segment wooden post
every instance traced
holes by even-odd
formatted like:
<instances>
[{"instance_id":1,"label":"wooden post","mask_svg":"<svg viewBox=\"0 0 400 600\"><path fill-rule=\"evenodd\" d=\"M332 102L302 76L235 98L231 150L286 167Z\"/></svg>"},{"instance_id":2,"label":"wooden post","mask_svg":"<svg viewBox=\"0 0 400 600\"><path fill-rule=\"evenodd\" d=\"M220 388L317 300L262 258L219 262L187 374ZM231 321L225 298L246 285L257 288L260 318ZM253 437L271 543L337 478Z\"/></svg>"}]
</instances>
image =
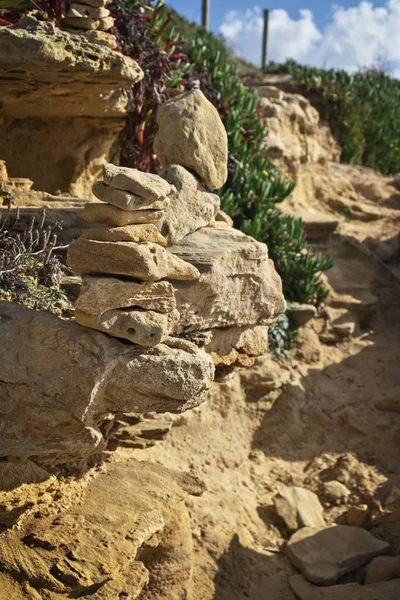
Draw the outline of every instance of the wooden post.
<instances>
[{"instance_id":1,"label":"wooden post","mask_svg":"<svg viewBox=\"0 0 400 600\"><path fill-rule=\"evenodd\" d=\"M268 37L269 15L269 10L265 8L264 13L264 25L262 45L262 62L261 66L263 71L265 71L266 70L268 54Z\"/></svg>"},{"instance_id":2,"label":"wooden post","mask_svg":"<svg viewBox=\"0 0 400 600\"><path fill-rule=\"evenodd\" d=\"M209 30L209 16L210 12L209 7L209 0L202 0L202 26Z\"/></svg>"}]
</instances>

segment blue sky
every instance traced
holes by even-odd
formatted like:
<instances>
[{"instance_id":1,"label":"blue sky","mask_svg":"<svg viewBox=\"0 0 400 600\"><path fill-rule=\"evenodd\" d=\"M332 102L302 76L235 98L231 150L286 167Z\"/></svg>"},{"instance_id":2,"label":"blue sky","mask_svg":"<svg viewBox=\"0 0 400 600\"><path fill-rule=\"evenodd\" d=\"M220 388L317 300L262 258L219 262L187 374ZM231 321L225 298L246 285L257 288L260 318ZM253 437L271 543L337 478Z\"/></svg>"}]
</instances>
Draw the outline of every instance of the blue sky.
<instances>
[{"instance_id":1,"label":"blue sky","mask_svg":"<svg viewBox=\"0 0 400 600\"><path fill-rule=\"evenodd\" d=\"M211 29L224 35L228 43L238 55L256 64L261 60L262 12L267 6L270 10L269 57L281 63L288 58L293 58L302 63L323 67L343 68L351 72L363 67L385 64L394 76L400 76L400 0L306 0L210 0L211 14ZM189 19L200 23L201 13L201 0L166 0L166 2Z\"/></svg>"}]
</instances>

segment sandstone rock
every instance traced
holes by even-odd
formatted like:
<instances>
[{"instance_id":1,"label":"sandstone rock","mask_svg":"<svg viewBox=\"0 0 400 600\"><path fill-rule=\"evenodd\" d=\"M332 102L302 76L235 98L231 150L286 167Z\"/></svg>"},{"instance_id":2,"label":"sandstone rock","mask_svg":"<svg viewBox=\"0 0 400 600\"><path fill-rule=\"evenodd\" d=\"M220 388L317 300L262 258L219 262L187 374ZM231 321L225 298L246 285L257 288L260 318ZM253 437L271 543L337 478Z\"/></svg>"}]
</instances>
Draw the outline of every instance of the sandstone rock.
<instances>
[{"instance_id":1,"label":"sandstone rock","mask_svg":"<svg viewBox=\"0 0 400 600\"><path fill-rule=\"evenodd\" d=\"M323 492L325 497L331 501L338 502L342 502L348 498L351 493L348 488L338 481L330 481L324 483L323 488Z\"/></svg>"},{"instance_id":2,"label":"sandstone rock","mask_svg":"<svg viewBox=\"0 0 400 600\"><path fill-rule=\"evenodd\" d=\"M302 527L311 528L325 527L325 521L323 515L323 509L316 494L310 491L300 487L284 487L273 499L277 513L283 518L287 526L291 530L296 530Z\"/></svg>"},{"instance_id":3,"label":"sandstone rock","mask_svg":"<svg viewBox=\"0 0 400 600\"><path fill-rule=\"evenodd\" d=\"M151 224L158 223L164 214L164 211L154 210L146 210L130 211L122 210L110 204L103 204L95 202L97 203L90 203L85 205L83 213L83 218L90 223L104 223L116 227L132 224Z\"/></svg>"},{"instance_id":4,"label":"sandstone rock","mask_svg":"<svg viewBox=\"0 0 400 600\"><path fill-rule=\"evenodd\" d=\"M216 189L222 186L227 178L227 135L218 113L214 106L208 101L200 90L193 90L175 97L160 106L157 113L158 130L154 142L154 149L162 166L168 166L174 164L181 165L196 172L204 184L211 189Z\"/></svg>"},{"instance_id":5,"label":"sandstone rock","mask_svg":"<svg viewBox=\"0 0 400 600\"><path fill-rule=\"evenodd\" d=\"M150 200L159 200L164 198L169 195L172 191L170 184L156 174L142 172L136 169L116 166L110 163L103 165L103 178L105 183L117 189L127 191Z\"/></svg>"},{"instance_id":6,"label":"sandstone rock","mask_svg":"<svg viewBox=\"0 0 400 600\"><path fill-rule=\"evenodd\" d=\"M140 550L157 536L162 540L164 527L169 538L168 524L173 526L177 509L189 495L200 495L205 488L193 475L176 473L159 465L130 459L124 463L108 464L99 475L89 482L81 500L58 514L56 518L52 515L39 519L31 518L21 529L7 532L2 538L0 549L0 568L3 573L16 579L15 586L30 583L36 588L40 580L40 595L25 595L16 592L6 597L14 600L26 598L33 600L38 598L81 597L82 592L93 595L93 589L96 600L109 600L119 598L137 598L144 587L149 581L149 571L139 559Z\"/></svg>"},{"instance_id":7,"label":"sandstone rock","mask_svg":"<svg viewBox=\"0 0 400 600\"><path fill-rule=\"evenodd\" d=\"M2 343L0 347L0 391L3 429L0 441L0 456L34 458L36 462L63 463L85 457L104 448L105 442L99 427L108 414L159 412L180 412L201 403L212 383L214 370L211 358L203 351L186 341L184 348L169 346L169 340L151 349L124 343L102 333L78 325L72 321L64 321L49 313L33 311L22 306L2 301L0 305L0 322Z\"/></svg>"},{"instance_id":8,"label":"sandstone rock","mask_svg":"<svg viewBox=\"0 0 400 600\"><path fill-rule=\"evenodd\" d=\"M169 198L165 198L158 200L151 200L144 198L123 190L119 190L101 181L95 183L92 189L95 196L104 202L111 204L123 210L129 211L144 210L150 209L155 210L164 209L168 206L170 202Z\"/></svg>"},{"instance_id":9,"label":"sandstone rock","mask_svg":"<svg viewBox=\"0 0 400 600\"><path fill-rule=\"evenodd\" d=\"M192 174L183 167L178 165L172 165L163 172L163 177L177 189L170 197L171 201L165 212L164 216L158 225L161 232L166 238L170 244L177 243L185 236L203 227L207 226L214 217L215 209L216 204L219 208L219 198L214 194L208 193Z\"/></svg>"},{"instance_id":10,"label":"sandstone rock","mask_svg":"<svg viewBox=\"0 0 400 600\"><path fill-rule=\"evenodd\" d=\"M400 413L400 389L391 397L383 398L375 403L376 408L380 410L389 412Z\"/></svg>"},{"instance_id":11,"label":"sandstone rock","mask_svg":"<svg viewBox=\"0 0 400 600\"><path fill-rule=\"evenodd\" d=\"M120 308L127 308L135 306L146 310L155 311L162 313L167 313L173 311L176 306L173 288L169 282L140 283L108 277L86 277L83 282L79 297L75 304L76 309L81 312L91 315L99 315L107 311Z\"/></svg>"},{"instance_id":12,"label":"sandstone rock","mask_svg":"<svg viewBox=\"0 0 400 600\"><path fill-rule=\"evenodd\" d=\"M160 233L154 224L134 224L121 227L113 227L111 228L105 227L89 229L83 232L81 238L97 241L103 241L112 242L120 241L143 242L151 242L162 246L166 246L167 242L165 238Z\"/></svg>"},{"instance_id":13,"label":"sandstone rock","mask_svg":"<svg viewBox=\"0 0 400 600\"><path fill-rule=\"evenodd\" d=\"M265 326L237 327L233 326L228 328L214 329L210 330L207 340L203 348L212 356L215 366L246 366L250 365L255 361L253 357L260 356L266 353L268 348L268 328Z\"/></svg>"},{"instance_id":14,"label":"sandstone rock","mask_svg":"<svg viewBox=\"0 0 400 600\"><path fill-rule=\"evenodd\" d=\"M107 17L99 19L100 23L98 29L103 31L107 31L114 27L114 18L112 17Z\"/></svg>"},{"instance_id":15,"label":"sandstone rock","mask_svg":"<svg viewBox=\"0 0 400 600\"><path fill-rule=\"evenodd\" d=\"M357 583L353 583L328 587L319 587L308 582L300 575L290 577L289 582L290 586L295 596L300 600L397 600L400 596L400 581L394 581L383 583L367 585L360 585Z\"/></svg>"},{"instance_id":16,"label":"sandstone rock","mask_svg":"<svg viewBox=\"0 0 400 600\"><path fill-rule=\"evenodd\" d=\"M303 304L295 302L288 303L287 312L295 321L299 327L303 326L313 318L317 315L317 311L316 307L310 304Z\"/></svg>"},{"instance_id":17,"label":"sandstone rock","mask_svg":"<svg viewBox=\"0 0 400 600\"><path fill-rule=\"evenodd\" d=\"M79 35L83 35L89 41L87 42L101 45L113 50L117 47L117 42L116 38L113 34L98 30L85 31Z\"/></svg>"},{"instance_id":18,"label":"sandstone rock","mask_svg":"<svg viewBox=\"0 0 400 600\"><path fill-rule=\"evenodd\" d=\"M100 19L96 19L89 17L67 16L61 21L65 26L70 27L77 29L95 30L99 28L101 23ZM113 24L108 27L109 29Z\"/></svg>"},{"instance_id":19,"label":"sandstone rock","mask_svg":"<svg viewBox=\"0 0 400 600\"><path fill-rule=\"evenodd\" d=\"M186 332L231 326L270 325L285 309L285 304L281 289L281 281L268 257L267 247L233 228L218 230L211 228L205 228L187 236L177 244L170 247L170 252L197 267L201 274L198 282L190 284L174 284L178 310L182 314L176 330Z\"/></svg>"},{"instance_id":20,"label":"sandstone rock","mask_svg":"<svg viewBox=\"0 0 400 600\"><path fill-rule=\"evenodd\" d=\"M363 505L350 507L345 516L346 523L351 526L358 527L364 527L369 519L370 515L370 511L369 510L368 505L364 504Z\"/></svg>"},{"instance_id":21,"label":"sandstone rock","mask_svg":"<svg viewBox=\"0 0 400 600\"><path fill-rule=\"evenodd\" d=\"M135 344L146 347L152 347L164 341L169 335L176 324L179 320L179 313L176 309L168 313L161 313L149 310L131 309L113 309L105 312L100 315L96 315L85 313L79 310L75 310L75 316L76 322L83 326L98 330L118 338L126 339Z\"/></svg>"},{"instance_id":22,"label":"sandstone rock","mask_svg":"<svg viewBox=\"0 0 400 600\"><path fill-rule=\"evenodd\" d=\"M366 567L365 580L365 584L369 584L387 581L398 578L400 578L400 556L380 556L373 559Z\"/></svg>"},{"instance_id":23,"label":"sandstone rock","mask_svg":"<svg viewBox=\"0 0 400 600\"><path fill-rule=\"evenodd\" d=\"M80 0L80 4L83 4L94 7L100 7L108 5L111 1L112 0Z\"/></svg>"},{"instance_id":24,"label":"sandstone rock","mask_svg":"<svg viewBox=\"0 0 400 600\"><path fill-rule=\"evenodd\" d=\"M8 183L9 178L6 166L6 162L4 160L0 160L0 190L4 190L4 189Z\"/></svg>"},{"instance_id":25,"label":"sandstone rock","mask_svg":"<svg viewBox=\"0 0 400 600\"><path fill-rule=\"evenodd\" d=\"M87 5L77 3L73 3L69 5L69 9L66 14L66 17L89 17L97 19L107 17L110 15L110 11L103 7L91 7Z\"/></svg>"},{"instance_id":26,"label":"sandstone rock","mask_svg":"<svg viewBox=\"0 0 400 600\"><path fill-rule=\"evenodd\" d=\"M196 280L199 276L199 272L195 267L176 256L172 255L159 245L150 242L146 242L138 244L133 242L101 242L83 239L79 239L71 243L68 250L68 265L79 273L88 274L102 273L106 274L123 275L147 281L153 281L168 278L182 280Z\"/></svg>"},{"instance_id":27,"label":"sandstone rock","mask_svg":"<svg viewBox=\"0 0 400 600\"><path fill-rule=\"evenodd\" d=\"M332 527L320 528L305 527L294 533L287 545L287 553L290 560L302 573L309 581L321 585L332 585L342 576L362 566L378 555L386 553L389 549L389 544L375 538L366 530L354 527L340 525Z\"/></svg>"},{"instance_id":28,"label":"sandstone rock","mask_svg":"<svg viewBox=\"0 0 400 600\"><path fill-rule=\"evenodd\" d=\"M218 211L215 216L215 220L224 223L226 223L228 226L233 227L233 219L226 213L222 210L218 210Z\"/></svg>"}]
</instances>

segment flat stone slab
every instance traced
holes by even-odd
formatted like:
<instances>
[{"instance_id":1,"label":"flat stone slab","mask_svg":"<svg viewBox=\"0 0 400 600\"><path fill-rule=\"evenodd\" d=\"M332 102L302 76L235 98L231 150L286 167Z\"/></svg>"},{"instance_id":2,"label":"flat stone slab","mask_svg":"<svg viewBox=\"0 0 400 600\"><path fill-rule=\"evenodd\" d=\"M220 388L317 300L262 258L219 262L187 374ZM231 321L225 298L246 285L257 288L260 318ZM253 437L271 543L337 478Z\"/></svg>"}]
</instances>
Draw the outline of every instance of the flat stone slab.
<instances>
[{"instance_id":1,"label":"flat stone slab","mask_svg":"<svg viewBox=\"0 0 400 600\"><path fill-rule=\"evenodd\" d=\"M283 518L287 526L291 530L296 530L302 527L324 527L326 524L323 515L323 508L319 500L317 495L310 491L300 487L294 487L285 486L273 499L277 513Z\"/></svg>"},{"instance_id":2,"label":"flat stone slab","mask_svg":"<svg viewBox=\"0 0 400 600\"><path fill-rule=\"evenodd\" d=\"M83 219L89 223L101 223L109 225L113 227L119 227L132 224L150 224L158 223L164 215L164 212L159 210L142 210L130 211L122 210L114 205L94 202L85 205L83 212Z\"/></svg>"},{"instance_id":3,"label":"flat stone slab","mask_svg":"<svg viewBox=\"0 0 400 600\"><path fill-rule=\"evenodd\" d=\"M103 165L103 178L105 183L119 190L124 190L151 200L158 200L163 199L172 192L172 187L167 181L158 175L139 171L138 169L116 166L110 163Z\"/></svg>"},{"instance_id":4,"label":"flat stone slab","mask_svg":"<svg viewBox=\"0 0 400 600\"><path fill-rule=\"evenodd\" d=\"M81 238L98 241L107 241L112 242L117 241L148 242L156 243L162 246L166 246L167 242L165 238L160 234L157 228L154 224L133 224L120 227L101 227L89 229L83 232Z\"/></svg>"},{"instance_id":5,"label":"flat stone slab","mask_svg":"<svg viewBox=\"0 0 400 600\"><path fill-rule=\"evenodd\" d=\"M154 209L155 210L161 210L166 208L170 202L169 198L163 198L158 200L145 198L124 190L120 190L110 185L105 184L102 180L93 184L92 191L95 196L102 201L113 205L123 210L130 211Z\"/></svg>"},{"instance_id":6,"label":"flat stone slab","mask_svg":"<svg viewBox=\"0 0 400 600\"><path fill-rule=\"evenodd\" d=\"M110 310L120 308L139 307L145 310L150 310L162 313L168 313L176 308L176 304L174 292L172 284L166 281L158 282L136 282L109 277L94 277L88 276L84 278L83 284L80 290L80 294L75 304L76 309L87 314L98 315Z\"/></svg>"},{"instance_id":7,"label":"flat stone slab","mask_svg":"<svg viewBox=\"0 0 400 600\"><path fill-rule=\"evenodd\" d=\"M1 417L0 456L35 457L35 461L62 463L84 457L104 448L105 444L100 425L109 414L159 412L181 412L202 402L214 379L214 367L210 356L187 341L172 338L150 349L122 342L95 330L80 326L73 321L65 321L49 313L34 311L16 304L0 301L0 381Z\"/></svg>"},{"instance_id":8,"label":"flat stone slab","mask_svg":"<svg viewBox=\"0 0 400 600\"><path fill-rule=\"evenodd\" d=\"M332 585L342 576L364 565L377 556L386 553L390 547L388 543L377 539L367 531L361 528L339 525L334 527L319 528L304 527L295 533L289 541L286 548L288 556L294 566L298 568L309 581L321 585Z\"/></svg>"},{"instance_id":9,"label":"flat stone slab","mask_svg":"<svg viewBox=\"0 0 400 600\"><path fill-rule=\"evenodd\" d=\"M187 332L232 326L269 325L284 311L286 306L282 292L281 280L268 256L267 246L259 242L235 229L229 227L228 229L203 228L187 236L177 244L173 245L168 248L171 253L196 267L201 274L197 282L186 284L174 283L177 307L181 315L176 331Z\"/></svg>"},{"instance_id":10,"label":"flat stone slab","mask_svg":"<svg viewBox=\"0 0 400 600\"><path fill-rule=\"evenodd\" d=\"M398 600L400 597L400 579L385 582L366 585L361 585L354 583L324 587L320 587L307 582L300 574L289 578L289 583L292 590L296 597L300 600Z\"/></svg>"},{"instance_id":11,"label":"flat stone slab","mask_svg":"<svg viewBox=\"0 0 400 600\"><path fill-rule=\"evenodd\" d=\"M149 242L139 244L132 242L104 242L88 240L80 238L69 245L67 262L69 267L82 274L101 274L122 275L146 281L154 281L168 278L182 280L193 280L199 278L199 271L189 263L168 252L159 245Z\"/></svg>"}]
</instances>

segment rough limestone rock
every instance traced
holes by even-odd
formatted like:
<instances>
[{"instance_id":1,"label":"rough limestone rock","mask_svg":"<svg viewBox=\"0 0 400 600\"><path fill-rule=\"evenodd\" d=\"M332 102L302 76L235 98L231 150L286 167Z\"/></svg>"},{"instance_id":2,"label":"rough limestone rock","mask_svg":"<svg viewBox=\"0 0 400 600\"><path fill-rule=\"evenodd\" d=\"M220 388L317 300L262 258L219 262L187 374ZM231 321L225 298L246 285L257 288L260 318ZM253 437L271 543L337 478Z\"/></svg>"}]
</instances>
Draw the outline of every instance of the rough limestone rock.
<instances>
[{"instance_id":1,"label":"rough limestone rock","mask_svg":"<svg viewBox=\"0 0 400 600\"><path fill-rule=\"evenodd\" d=\"M164 528L166 532L166 544L171 535L170 530L176 520L176 515L188 495L201 495L204 490L202 483L193 476L186 473L177 473L159 465L137 461L132 458L125 462L108 464L98 476L91 480L84 491L82 499L58 515L43 516L39 519L31 517L21 528L4 532L0 547L0 568L2 575L14 578L14 587L2 587L2 591L11 589L12 595L2 597L11 600L48 598L53 600L91 596L97 600L136 599L149 581L151 574L139 557L141 552L147 545L156 546L160 542L162 547ZM32 593L23 594L30 583ZM39 586L40 594L36 591Z\"/></svg>"},{"instance_id":2,"label":"rough limestone rock","mask_svg":"<svg viewBox=\"0 0 400 600\"><path fill-rule=\"evenodd\" d=\"M160 233L154 224L133 224L120 227L101 227L89 229L83 232L81 237L84 239L113 242L120 241L143 242L151 242L162 246L166 246L167 242L165 238Z\"/></svg>"},{"instance_id":3,"label":"rough limestone rock","mask_svg":"<svg viewBox=\"0 0 400 600\"><path fill-rule=\"evenodd\" d=\"M200 404L213 381L214 369L211 357L187 341L183 344L173 339L150 349L125 343L91 329L81 327L72 321L64 321L49 313L34 311L12 303L0 302L0 327L2 343L0 347L0 396L2 400L2 434L0 440L0 456L28 458L34 456L36 461L61 463L87 456L104 448L104 438L99 428L103 420L111 413L179 412Z\"/></svg>"},{"instance_id":4,"label":"rough limestone rock","mask_svg":"<svg viewBox=\"0 0 400 600\"><path fill-rule=\"evenodd\" d=\"M302 527L308 527L316 528L325 526L325 521L323 515L323 508L319 500L317 495L310 491L300 487L292 487L286 486L273 498L277 513L283 518L287 526L291 530L296 530Z\"/></svg>"},{"instance_id":5,"label":"rough limestone rock","mask_svg":"<svg viewBox=\"0 0 400 600\"><path fill-rule=\"evenodd\" d=\"M220 329L216 328L209 331L209 335L204 348L211 356L216 367L225 366L235 366L240 367L251 366L254 362L255 357L263 355L268 351L268 327L264 326L238 327L233 326Z\"/></svg>"},{"instance_id":6,"label":"rough limestone rock","mask_svg":"<svg viewBox=\"0 0 400 600\"><path fill-rule=\"evenodd\" d=\"M0 27L0 78L1 98L0 117L3 123L0 139L0 156L7 161L9 176L30 178L34 183L34 189L55 193L61 192L79 197L91 198L91 186L99 177L102 167L125 124L128 102L128 90L143 77L143 72L134 60L97 43L95 39L65 32L51 22L38 21L30 16L25 16L13 27Z\"/></svg>"},{"instance_id":7,"label":"rough limestone rock","mask_svg":"<svg viewBox=\"0 0 400 600\"><path fill-rule=\"evenodd\" d=\"M111 204L123 210L131 211L152 209L155 210L161 210L166 208L170 202L169 198L166 198L158 200L150 200L123 190L116 189L110 185L105 184L102 180L95 183L92 189L93 193L96 197L104 202Z\"/></svg>"},{"instance_id":8,"label":"rough limestone rock","mask_svg":"<svg viewBox=\"0 0 400 600\"><path fill-rule=\"evenodd\" d=\"M83 326L98 330L118 338L127 339L133 343L146 347L153 347L158 344L163 342L169 335L179 320L179 313L176 309L168 313L161 313L149 310L131 309L113 309L105 312L100 315L88 314L75 309L75 316L76 322Z\"/></svg>"},{"instance_id":9,"label":"rough limestone rock","mask_svg":"<svg viewBox=\"0 0 400 600\"><path fill-rule=\"evenodd\" d=\"M145 310L156 311L162 313L167 313L172 311L176 308L176 304L173 287L171 283L164 281L160 282L142 283L135 282L108 277L86 277L83 282L79 296L75 303L75 308L80 311L90 315L98 315L110 310L121 308L135 307L139 307Z\"/></svg>"},{"instance_id":10,"label":"rough limestone rock","mask_svg":"<svg viewBox=\"0 0 400 600\"><path fill-rule=\"evenodd\" d=\"M78 33L74 33L77 35L83 35L90 43L97 44L104 46L112 50L115 50L117 46L117 42L116 38L113 34L98 30L90 31L91 30L82 31L82 30Z\"/></svg>"},{"instance_id":11,"label":"rough limestone rock","mask_svg":"<svg viewBox=\"0 0 400 600\"><path fill-rule=\"evenodd\" d=\"M307 582L300 574L289 578L289 583L292 590L298 600L397 600L400 596L400 580L396 580L388 582L368 585L360 585L357 583L353 583L328 587L320 587Z\"/></svg>"},{"instance_id":12,"label":"rough limestone rock","mask_svg":"<svg viewBox=\"0 0 400 600\"><path fill-rule=\"evenodd\" d=\"M65 17L91 17L97 19L107 17L110 15L110 11L103 7L91 7L87 5L83 4L75 3L71 3Z\"/></svg>"},{"instance_id":13,"label":"rough limestone rock","mask_svg":"<svg viewBox=\"0 0 400 600\"><path fill-rule=\"evenodd\" d=\"M196 280L199 276L199 272L195 267L167 251L159 245L149 242L139 244L131 242L102 242L83 239L78 239L69 245L67 262L71 268L82 274L100 274L123 275L147 281L154 281L166 278L181 280Z\"/></svg>"},{"instance_id":14,"label":"rough limestone rock","mask_svg":"<svg viewBox=\"0 0 400 600\"><path fill-rule=\"evenodd\" d=\"M346 500L351 494L350 490L344 485L341 482L333 480L334 481L325 482L323 486L323 491L324 495L328 500L336 502L342 502Z\"/></svg>"},{"instance_id":15,"label":"rough limestone rock","mask_svg":"<svg viewBox=\"0 0 400 600\"><path fill-rule=\"evenodd\" d=\"M280 279L268 257L267 246L232 228L220 230L212 228L204 228L187 236L177 244L168 248L169 252L195 266L200 272L200 277L197 282L188 284L174 284L178 310L182 314L176 331L187 332L232 326L269 325L286 309Z\"/></svg>"},{"instance_id":16,"label":"rough limestone rock","mask_svg":"<svg viewBox=\"0 0 400 600\"><path fill-rule=\"evenodd\" d=\"M172 191L171 185L158 175L149 173L142 172L136 169L118 166L108 163L103 166L103 176L104 182L119 190L124 190L150 200L159 200L164 198L169 195Z\"/></svg>"},{"instance_id":17,"label":"rough limestone rock","mask_svg":"<svg viewBox=\"0 0 400 600\"><path fill-rule=\"evenodd\" d=\"M114 227L118 227L133 224L151 224L158 223L163 216L165 212L157 210L146 210L128 211L122 210L112 205L99 203L86 203L83 212L83 218L89 223L103 223Z\"/></svg>"},{"instance_id":18,"label":"rough limestone rock","mask_svg":"<svg viewBox=\"0 0 400 600\"><path fill-rule=\"evenodd\" d=\"M228 153L226 132L216 108L208 101L200 90L193 90L173 98L160 106L157 112L158 131L154 141L154 150L162 166L177 164L193 170L198 174L202 182L211 189L218 189L224 184L227 178L227 163Z\"/></svg>"},{"instance_id":19,"label":"rough limestone rock","mask_svg":"<svg viewBox=\"0 0 400 600\"><path fill-rule=\"evenodd\" d=\"M386 581L391 581L389 580L400 578L400 556L380 556L375 558L367 565L365 575L365 583L369 584Z\"/></svg>"},{"instance_id":20,"label":"rough limestone rock","mask_svg":"<svg viewBox=\"0 0 400 600\"><path fill-rule=\"evenodd\" d=\"M313 583L321 585L333 585L339 578L369 562L372 558L385 553L389 550L389 544L377 539L364 529L347 526L339 525L334 527L320 528L305 527L294 533L287 545L287 553L290 560L302 573L306 578Z\"/></svg>"},{"instance_id":21,"label":"rough limestone rock","mask_svg":"<svg viewBox=\"0 0 400 600\"><path fill-rule=\"evenodd\" d=\"M193 175L183 167L178 165L172 165L162 173L163 177L177 189L170 197L171 199L169 206L166 208L164 216L159 223L158 227L169 243L173 244L178 242L187 235L199 229L208 225L219 208L219 197L206 191Z\"/></svg>"}]
</instances>

